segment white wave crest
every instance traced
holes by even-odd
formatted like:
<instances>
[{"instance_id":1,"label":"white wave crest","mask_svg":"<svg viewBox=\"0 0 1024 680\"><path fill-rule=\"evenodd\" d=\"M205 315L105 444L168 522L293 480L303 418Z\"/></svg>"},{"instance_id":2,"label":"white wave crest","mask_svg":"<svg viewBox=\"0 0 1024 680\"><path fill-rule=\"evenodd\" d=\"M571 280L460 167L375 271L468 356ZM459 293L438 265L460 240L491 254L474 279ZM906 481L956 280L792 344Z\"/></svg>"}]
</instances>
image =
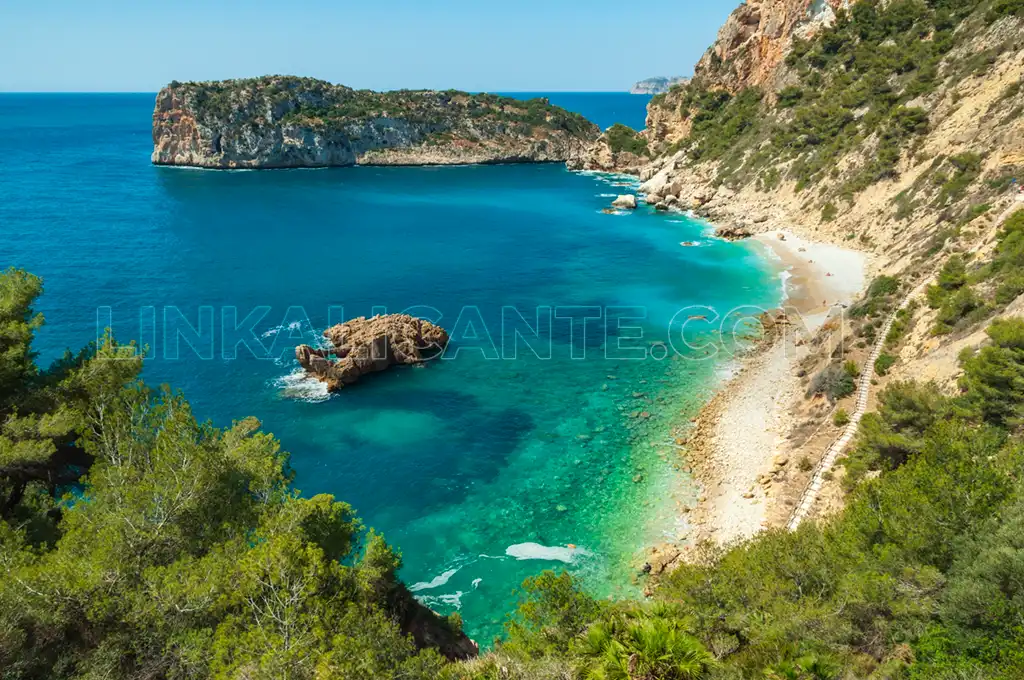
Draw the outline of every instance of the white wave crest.
<instances>
[{"instance_id":1,"label":"white wave crest","mask_svg":"<svg viewBox=\"0 0 1024 680\"><path fill-rule=\"evenodd\" d=\"M429 608L434 609L440 607L451 607L455 609L461 609L462 605L461 599L463 595L463 591L457 591L454 593L426 596L415 596L418 601Z\"/></svg>"},{"instance_id":2,"label":"white wave crest","mask_svg":"<svg viewBox=\"0 0 1024 680\"><path fill-rule=\"evenodd\" d=\"M592 554L582 548L555 546L545 546L532 542L510 545L506 550L506 554L518 560L534 560L557 561L570 564L576 556L583 556Z\"/></svg>"},{"instance_id":3,"label":"white wave crest","mask_svg":"<svg viewBox=\"0 0 1024 680\"><path fill-rule=\"evenodd\" d=\"M459 571L460 567L446 571L428 582L419 582L414 584L409 587L409 591L416 592L423 590L433 589L444 585Z\"/></svg>"},{"instance_id":4,"label":"white wave crest","mask_svg":"<svg viewBox=\"0 0 1024 680\"><path fill-rule=\"evenodd\" d=\"M310 403L316 403L327 401L331 396L326 384L310 376L302 369L297 369L291 373L272 380L273 386L278 389L283 397Z\"/></svg>"},{"instance_id":5,"label":"white wave crest","mask_svg":"<svg viewBox=\"0 0 1024 680\"><path fill-rule=\"evenodd\" d=\"M291 331L300 330L304 324L300 321L294 321L286 325L280 325L270 329L263 333L261 337L270 337L276 335L284 330Z\"/></svg>"}]
</instances>

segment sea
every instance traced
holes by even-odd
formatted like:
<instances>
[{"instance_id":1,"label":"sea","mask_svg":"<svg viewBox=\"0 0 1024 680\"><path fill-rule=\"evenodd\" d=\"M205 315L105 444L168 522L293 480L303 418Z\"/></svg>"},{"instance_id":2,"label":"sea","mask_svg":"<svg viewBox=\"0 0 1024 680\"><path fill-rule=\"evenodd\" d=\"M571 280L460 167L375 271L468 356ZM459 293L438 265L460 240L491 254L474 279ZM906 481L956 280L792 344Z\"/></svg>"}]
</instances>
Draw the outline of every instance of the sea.
<instances>
[{"instance_id":1,"label":"sea","mask_svg":"<svg viewBox=\"0 0 1024 680\"><path fill-rule=\"evenodd\" d=\"M461 612L467 632L485 646L502 632L524 579L548 569L568 569L596 597L637 596L645 547L684 535L687 516L680 510L699 495L677 437L727 373L737 348L750 340L744 330L758 310L779 304L779 267L751 246L709 238L709 225L681 214L607 210L614 196L638 189L631 177L567 171L561 165L241 171L208 171L150 165L153 93L133 94L0 94L0 267L22 267L43 277L46 290L36 306L46 319L35 346L43 363L94 340L108 326L120 341L136 340L149 348L143 375L151 384L168 383L188 397L197 416L223 426L252 415L283 442L302 494L330 494L348 503L402 554L401 576L418 598L441 613ZM442 359L373 375L335 395L303 375L293 356L297 343L316 344L327 325L362 315L403 311L430 319L449 330L454 340ZM520 97L543 96L606 127L617 121L642 129L648 97L615 93L515 93Z\"/></svg>"}]
</instances>

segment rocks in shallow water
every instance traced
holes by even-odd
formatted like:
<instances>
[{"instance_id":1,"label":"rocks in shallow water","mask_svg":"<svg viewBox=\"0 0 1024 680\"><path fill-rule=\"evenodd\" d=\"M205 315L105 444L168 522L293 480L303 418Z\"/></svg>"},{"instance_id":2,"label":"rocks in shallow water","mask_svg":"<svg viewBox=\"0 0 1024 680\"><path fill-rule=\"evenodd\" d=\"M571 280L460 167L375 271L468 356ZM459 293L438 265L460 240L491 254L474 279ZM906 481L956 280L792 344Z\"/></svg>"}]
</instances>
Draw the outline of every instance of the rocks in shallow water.
<instances>
[{"instance_id":1,"label":"rocks in shallow water","mask_svg":"<svg viewBox=\"0 0 1024 680\"><path fill-rule=\"evenodd\" d=\"M747 227L742 225L734 225L730 226L721 226L716 228L715 236L727 240L739 240L751 237L753 235L751 230Z\"/></svg>"},{"instance_id":2,"label":"rocks in shallow water","mask_svg":"<svg viewBox=\"0 0 1024 680\"><path fill-rule=\"evenodd\" d=\"M427 321L402 314L393 314L369 318L361 317L333 327L323 333L328 341L328 349L317 349L304 344L296 347L296 358L306 371L328 385L329 390L336 391L359 380L364 374L382 371L397 364L416 364L441 354L447 345L449 339L445 330Z\"/></svg>"},{"instance_id":3,"label":"rocks in shallow water","mask_svg":"<svg viewBox=\"0 0 1024 680\"><path fill-rule=\"evenodd\" d=\"M636 209L637 205L636 196L629 194L618 196L612 203L613 207L625 209Z\"/></svg>"}]
</instances>

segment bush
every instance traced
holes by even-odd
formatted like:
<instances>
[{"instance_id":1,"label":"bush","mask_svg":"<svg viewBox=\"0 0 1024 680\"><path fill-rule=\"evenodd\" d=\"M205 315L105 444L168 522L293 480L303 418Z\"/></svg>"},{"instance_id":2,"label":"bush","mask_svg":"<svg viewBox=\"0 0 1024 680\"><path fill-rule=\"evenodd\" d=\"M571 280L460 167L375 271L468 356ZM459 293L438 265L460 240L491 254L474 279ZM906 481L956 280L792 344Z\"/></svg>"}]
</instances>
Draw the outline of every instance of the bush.
<instances>
[{"instance_id":1,"label":"bush","mask_svg":"<svg viewBox=\"0 0 1024 680\"><path fill-rule=\"evenodd\" d=\"M852 360L847 360L843 365L843 369L846 374L852 378L857 378L860 374L860 369L856 362Z\"/></svg>"},{"instance_id":2,"label":"bush","mask_svg":"<svg viewBox=\"0 0 1024 680\"><path fill-rule=\"evenodd\" d=\"M946 291L951 291L956 290L963 286L967 281L966 264L962 256L957 254L950 257L943 266L938 276L938 283L939 287Z\"/></svg>"},{"instance_id":3,"label":"bush","mask_svg":"<svg viewBox=\"0 0 1024 680\"><path fill-rule=\"evenodd\" d=\"M800 87L796 86L789 86L781 90L778 94L778 106L781 108L792 108L803 99L804 93Z\"/></svg>"},{"instance_id":4,"label":"bush","mask_svg":"<svg viewBox=\"0 0 1024 680\"><path fill-rule=\"evenodd\" d=\"M855 384L853 379L842 364L831 364L816 375L812 381L807 396L824 395L833 402L850 395L855 391Z\"/></svg>"},{"instance_id":5,"label":"bush","mask_svg":"<svg viewBox=\"0 0 1024 680\"><path fill-rule=\"evenodd\" d=\"M944 264L937 277L937 283L928 287L926 291L926 298L930 307L934 309L942 307L947 301L951 293L955 292L965 285L967 281L966 264L962 256L957 254L950 257Z\"/></svg>"},{"instance_id":6,"label":"bush","mask_svg":"<svg viewBox=\"0 0 1024 680\"><path fill-rule=\"evenodd\" d=\"M870 285L868 289L868 297L875 298L888 295L892 295L898 292L900 287L900 280L894 276L882 275L875 278Z\"/></svg>"},{"instance_id":7,"label":"bush","mask_svg":"<svg viewBox=\"0 0 1024 680\"><path fill-rule=\"evenodd\" d=\"M933 335L940 335L952 332L957 324L966 319L973 313L985 310L984 302L969 286L965 286L946 298L939 309L935 325L932 330Z\"/></svg>"},{"instance_id":8,"label":"bush","mask_svg":"<svg viewBox=\"0 0 1024 680\"><path fill-rule=\"evenodd\" d=\"M828 222L835 220L838 214L838 208L834 203L830 202L823 206L821 214L822 220Z\"/></svg>"},{"instance_id":9,"label":"bush","mask_svg":"<svg viewBox=\"0 0 1024 680\"><path fill-rule=\"evenodd\" d=\"M850 417L845 409L840 408L834 413L833 418L833 424L838 427L843 427L850 423Z\"/></svg>"},{"instance_id":10,"label":"bush","mask_svg":"<svg viewBox=\"0 0 1024 680\"><path fill-rule=\"evenodd\" d=\"M876 360L874 366L875 373L881 376L885 376L891 368L896 362L896 357L887 353L882 352Z\"/></svg>"},{"instance_id":11,"label":"bush","mask_svg":"<svg viewBox=\"0 0 1024 680\"><path fill-rule=\"evenodd\" d=\"M999 240L995 255L986 273L997 281L996 302L1000 304L1007 304L1024 292L1024 209L1015 212L1005 221L999 235Z\"/></svg>"},{"instance_id":12,"label":"bush","mask_svg":"<svg viewBox=\"0 0 1024 680\"><path fill-rule=\"evenodd\" d=\"M963 401L968 413L998 426L1016 426L1022 421L1024 398L1024 320L1015 318L995 321L986 329L992 344L964 361L964 372L959 384L966 394Z\"/></svg>"},{"instance_id":13,"label":"bush","mask_svg":"<svg viewBox=\"0 0 1024 680\"><path fill-rule=\"evenodd\" d=\"M605 135L610 149L613 153L626 152L639 156L644 156L649 155L647 140L635 130L627 126L620 123L615 123L606 131Z\"/></svg>"}]
</instances>

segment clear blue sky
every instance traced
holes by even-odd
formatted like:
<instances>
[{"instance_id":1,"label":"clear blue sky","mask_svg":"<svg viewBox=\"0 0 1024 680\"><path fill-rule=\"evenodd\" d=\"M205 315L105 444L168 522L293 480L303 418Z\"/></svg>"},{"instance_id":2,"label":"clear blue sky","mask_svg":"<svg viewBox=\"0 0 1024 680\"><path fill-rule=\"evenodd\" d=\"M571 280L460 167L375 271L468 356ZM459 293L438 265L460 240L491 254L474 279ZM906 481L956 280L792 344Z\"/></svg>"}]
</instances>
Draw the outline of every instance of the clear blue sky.
<instances>
[{"instance_id":1,"label":"clear blue sky","mask_svg":"<svg viewBox=\"0 0 1024 680\"><path fill-rule=\"evenodd\" d=\"M450 88L498 91L619 91L641 78L658 75L688 74L738 0L647 0L641 3L604 0L395 0L360 4L344 0L205 0L107 0L0 0L0 91L155 91L171 80L205 80L279 73L317 77L359 88Z\"/></svg>"}]
</instances>

